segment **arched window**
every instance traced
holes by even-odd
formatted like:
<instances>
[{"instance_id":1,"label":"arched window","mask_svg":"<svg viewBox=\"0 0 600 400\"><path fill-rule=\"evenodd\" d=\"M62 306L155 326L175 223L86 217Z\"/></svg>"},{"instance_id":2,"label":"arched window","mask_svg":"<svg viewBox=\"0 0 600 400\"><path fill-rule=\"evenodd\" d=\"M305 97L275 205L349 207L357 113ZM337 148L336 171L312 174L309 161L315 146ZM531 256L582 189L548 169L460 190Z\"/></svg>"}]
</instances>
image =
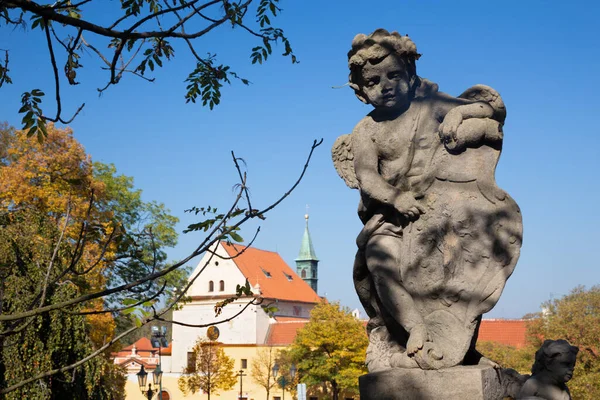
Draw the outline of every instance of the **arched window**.
<instances>
[{"instance_id":1,"label":"arched window","mask_svg":"<svg viewBox=\"0 0 600 400\"><path fill-rule=\"evenodd\" d=\"M225 284L223 280L222 279L219 283L219 291L221 291L221 292L225 290Z\"/></svg>"},{"instance_id":2,"label":"arched window","mask_svg":"<svg viewBox=\"0 0 600 400\"><path fill-rule=\"evenodd\" d=\"M214 290L214 283L213 281L209 281L209 285L208 290L209 292L213 292Z\"/></svg>"},{"instance_id":3,"label":"arched window","mask_svg":"<svg viewBox=\"0 0 600 400\"><path fill-rule=\"evenodd\" d=\"M301 276L302 278L306 278L306 269L303 269L301 272Z\"/></svg>"}]
</instances>

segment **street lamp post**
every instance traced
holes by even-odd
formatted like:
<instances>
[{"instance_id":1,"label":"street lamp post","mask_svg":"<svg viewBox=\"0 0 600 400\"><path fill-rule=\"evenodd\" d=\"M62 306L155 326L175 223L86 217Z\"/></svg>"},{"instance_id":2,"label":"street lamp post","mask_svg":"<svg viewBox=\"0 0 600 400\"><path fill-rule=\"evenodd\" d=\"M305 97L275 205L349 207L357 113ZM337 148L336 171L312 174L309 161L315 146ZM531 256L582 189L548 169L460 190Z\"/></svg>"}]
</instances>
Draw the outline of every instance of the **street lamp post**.
<instances>
[{"instance_id":1,"label":"street lamp post","mask_svg":"<svg viewBox=\"0 0 600 400\"><path fill-rule=\"evenodd\" d=\"M292 364L289 371L290 377L291 379L288 381L285 375L282 374L278 380L277 378L277 381L279 385L282 389L282 400L285 400L285 388L288 384L293 382L297 370L295 364ZM273 366L272 371L273 374L275 380L279 371L279 367L277 363Z\"/></svg>"},{"instance_id":2,"label":"street lamp post","mask_svg":"<svg viewBox=\"0 0 600 400\"><path fill-rule=\"evenodd\" d=\"M152 384L148 382L148 389L146 389L147 375L149 374L145 370L143 364L140 370L137 374L139 387L143 395L149 400L151 400L155 393L155 392L152 388ZM162 372L159 367L153 374L153 379L155 386L160 386L161 382Z\"/></svg>"},{"instance_id":3,"label":"street lamp post","mask_svg":"<svg viewBox=\"0 0 600 400\"><path fill-rule=\"evenodd\" d=\"M158 399L162 400L162 380L159 378L162 376L161 363L161 347L168 347L167 334L167 326L153 326L152 329L151 339L152 347L158 347L159 351L159 362L157 367L155 371L155 386L158 385L159 387L159 395ZM156 381L156 375L158 371L159 376L158 383Z\"/></svg>"},{"instance_id":4,"label":"street lamp post","mask_svg":"<svg viewBox=\"0 0 600 400\"><path fill-rule=\"evenodd\" d=\"M243 386L242 380L243 382L243 377L246 376L243 369L241 369L237 374L240 378L240 390L239 399L241 400L243 397Z\"/></svg>"}]
</instances>

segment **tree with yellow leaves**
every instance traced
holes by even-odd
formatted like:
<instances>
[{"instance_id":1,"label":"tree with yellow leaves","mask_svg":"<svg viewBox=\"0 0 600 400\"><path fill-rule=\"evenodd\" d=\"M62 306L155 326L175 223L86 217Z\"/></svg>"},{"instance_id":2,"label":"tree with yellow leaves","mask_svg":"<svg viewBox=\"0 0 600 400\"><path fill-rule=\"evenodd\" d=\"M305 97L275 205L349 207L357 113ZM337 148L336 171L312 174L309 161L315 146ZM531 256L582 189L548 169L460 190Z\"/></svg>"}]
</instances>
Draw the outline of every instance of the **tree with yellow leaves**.
<instances>
[{"instance_id":1,"label":"tree with yellow leaves","mask_svg":"<svg viewBox=\"0 0 600 400\"><path fill-rule=\"evenodd\" d=\"M297 335L289 351L297 366L301 381L310 386L315 386L326 382L332 393L333 400L338 400L340 392L353 393L358 392L358 377L368 372L364 363L368 341L364 325L361 321L354 318L349 310L341 307L339 303L322 302L311 311L309 323L298 331Z\"/></svg>"},{"instance_id":2,"label":"tree with yellow leaves","mask_svg":"<svg viewBox=\"0 0 600 400\"><path fill-rule=\"evenodd\" d=\"M199 338L192 350L192 362L184 369L183 374L178 380L178 384L181 391L185 393L194 393L200 391L206 392L210 400L211 393L215 394L219 391L232 389L236 383L236 376L234 370L234 360L225 354L219 343L213 341L209 341Z\"/></svg>"},{"instance_id":3,"label":"tree with yellow leaves","mask_svg":"<svg viewBox=\"0 0 600 400\"><path fill-rule=\"evenodd\" d=\"M167 214L162 205L152 204L154 212L148 220L157 227L153 250L140 245L142 233L133 231L130 226L137 224L147 204L139 200L140 194L125 177L117 176L114 167L92 162L80 144L74 139L70 130L56 129L50 124L47 139L40 143L27 138L25 133L0 126L0 136L3 149L0 155L0 303L3 318L16 314L32 314L26 317L0 321L0 388L20 382L33 375L76 363L114 338L116 326L112 312L106 306L111 298L96 298L76 303L67 308L52 309L45 313L34 311L106 289L112 280L127 280L126 274L146 275L149 261L143 259L151 251L163 262L162 246L175 244L176 236L173 226L177 220ZM84 399L104 392L109 397L117 397L123 391L124 379L108 358L108 352L99 352L99 357L56 379L46 378L45 385L29 385L9 394L8 398L67 398L76 393L76 397ZM157 293L158 280L146 288L146 293ZM114 180L121 184L115 188Z\"/></svg>"}]
</instances>

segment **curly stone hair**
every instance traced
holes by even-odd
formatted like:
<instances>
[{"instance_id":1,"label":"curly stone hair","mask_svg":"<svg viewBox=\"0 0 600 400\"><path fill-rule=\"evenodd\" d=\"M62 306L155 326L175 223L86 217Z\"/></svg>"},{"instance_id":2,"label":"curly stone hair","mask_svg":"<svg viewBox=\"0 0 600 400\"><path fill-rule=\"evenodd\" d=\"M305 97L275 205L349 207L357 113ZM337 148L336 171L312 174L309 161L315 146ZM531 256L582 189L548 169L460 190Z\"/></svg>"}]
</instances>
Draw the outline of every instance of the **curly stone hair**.
<instances>
[{"instance_id":1,"label":"curly stone hair","mask_svg":"<svg viewBox=\"0 0 600 400\"><path fill-rule=\"evenodd\" d=\"M421 54L417 53L416 44L407 36L403 36L396 32L389 33L386 29L378 29L369 35L361 34L356 35L352 43L352 48L348 53L348 63L350 71L349 80L350 87L354 90L357 97L362 101L366 103L366 98L360 88L362 77L361 70L369 60L373 64L380 62L389 55L393 54L400 58L405 64L407 72L412 80L419 81L416 72L416 60L420 58Z\"/></svg>"},{"instance_id":2,"label":"curly stone hair","mask_svg":"<svg viewBox=\"0 0 600 400\"><path fill-rule=\"evenodd\" d=\"M576 356L580 348L571 345L565 340L545 340L540 348L535 355L535 361L532 367L531 371L533 375L547 369L550 362L558 356L564 354L571 354Z\"/></svg>"}]
</instances>

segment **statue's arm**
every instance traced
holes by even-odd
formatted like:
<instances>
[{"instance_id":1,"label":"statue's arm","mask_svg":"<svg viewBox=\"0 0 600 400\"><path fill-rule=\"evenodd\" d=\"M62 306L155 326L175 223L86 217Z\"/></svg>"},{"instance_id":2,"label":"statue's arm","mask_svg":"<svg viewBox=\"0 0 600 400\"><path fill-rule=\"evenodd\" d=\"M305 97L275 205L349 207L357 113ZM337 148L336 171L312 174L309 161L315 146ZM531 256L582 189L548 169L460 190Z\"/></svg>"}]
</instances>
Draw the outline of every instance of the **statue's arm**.
<instances>
[{"instance_id":1,"label":"statue's arm","mask_svg":"<svg viewBox=\"0 0 600 400\"><path fill-rule=\"evenodd\" d=\"M490 144L500 144L503 138L502 125L503 119L490 103L482 100L470 100L459 98L454 98L441 92L437 99L435 108L439 117L443 116L438 132L442 143L450 150L460 150L466 147L476 146L483 142Z\"/></svg>"},{"instance_id":2,"label":"statue's arm","mask_svg":"<svg viewBox=\"0 0 600 400\"><path fill-rule=\"evenodd\" d=\"M362 124L359 124L352 134L353 138L354 168L361 192L365 194L370 198L380 203L393 207L401 213L412 218L420 214L424 213L424 209L416 201L412 193L403 191L389 184L380 174L378 168L380 157L377 147Z\"/></svg>"},{"instance_id":3,"label":"statue's arm","mask_svg":"<svg viewBox=\"0 0 600 400\"><path fill-rule=\"evenodd\" d=\"M525 383L519 392L517 396L518 400L522 399L526 399L531 397L535 398L535 397L538 393L539 387L539 383L535 378L531 377Z\"/></svg>"}]
</instances>

